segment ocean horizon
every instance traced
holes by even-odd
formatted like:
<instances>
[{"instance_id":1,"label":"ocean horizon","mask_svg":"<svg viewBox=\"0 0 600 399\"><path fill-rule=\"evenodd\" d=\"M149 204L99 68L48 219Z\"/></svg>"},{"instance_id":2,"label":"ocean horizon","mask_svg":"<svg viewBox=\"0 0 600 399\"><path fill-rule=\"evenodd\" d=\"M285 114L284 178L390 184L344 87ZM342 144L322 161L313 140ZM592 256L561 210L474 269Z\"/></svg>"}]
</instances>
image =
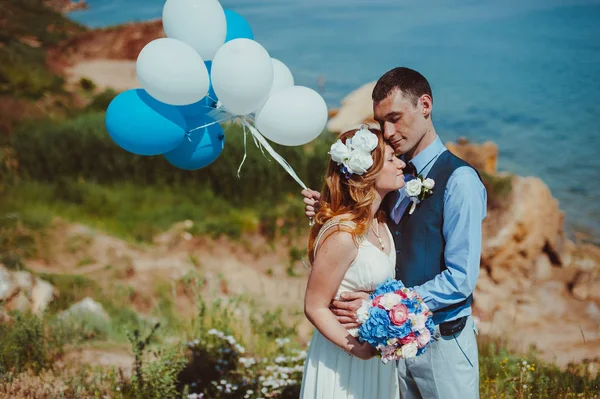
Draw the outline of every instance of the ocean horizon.
<instances>
[{"instance_id":1,"label":"ocean horizon","mask_svg":"<svg viewBox=\"0 0 600 399\"><path fill-rule=\"evenodd\" d=\"M474 142L494 141L499 147L499 170L526 176L538 176L548 185L565 213L567 232L583 232L591 241L600 242L600 185L596 180L600 159L600 129L597 122L600 117L600 1L510 0L503 2L457 0L451 4L438 0L418 4L386 0L304 0L223 1L222 6L242 14L252 26L257 41L264 45L271 55L283 61L290 67L297 84L319 89L330 107L338 107L342 98L363 84L375 80L394 66L407 66L422 72L431 83L434 97L434 121L438 133L445 142L465 137ZM71 12L68 17L89 27L99 27L160 18L164 0L87 0L90 9ZM320 80L325 83L321 90L316 83Z\"/></svg>"}]
</instances>

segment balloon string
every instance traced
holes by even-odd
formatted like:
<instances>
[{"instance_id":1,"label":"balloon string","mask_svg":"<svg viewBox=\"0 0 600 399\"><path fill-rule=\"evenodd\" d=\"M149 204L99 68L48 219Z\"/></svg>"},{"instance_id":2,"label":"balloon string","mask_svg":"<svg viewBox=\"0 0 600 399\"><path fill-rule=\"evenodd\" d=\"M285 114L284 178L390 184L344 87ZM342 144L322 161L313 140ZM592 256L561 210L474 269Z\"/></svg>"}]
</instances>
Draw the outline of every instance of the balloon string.
<instances>
[{"instance_id":1,"label":"balloon string","mask_svg":"<svg viewBox=\"0 0 600 399\"><path fill-rule=\"evenodd\" d=\"M242 124L249 129L251 133L254 137L267 151L283 168L303 189L307 189L307 187L297 175L293 169L282 156L277 153L270 145L257 129L253 126L244 118L242 120Z\"/></svg>"},{"instance_id":2,"label":"balloon string","mask_svg":"<svg viewBox=\"0 0 600 399\"><path fill-rule=\"evenodd\" d=\"M218 101L218 100L212 97L208 94L207 93L206 97L211 100L215 102L216 104ZM212 107L210 108L215 108L213 107Z\"/></svg>"},{"instance_id":3,"label":"balloon string","mask_svg":"<svg viewBox=\"0 0 600 399\"><path fill-rule=\"evenodd\" d=\"M246 159L247 155L247 136L246 125L244 120L242 120L242 124L244 137L244 155L241 163L238 169L237 173L237 177L240 178L240 175L241 169Z\"/></svg>"},{"instance_id":4,"label":"balloon string","mask_svg":"<svg viewBox=\"0 0 600 399\"><path fill-rule=\"evenodd\" d=\"M199 126L189 130L187 133L190 133L197 130L211 126L225 121L230 120L234 118L235 117L230 115L225 118L208 123L201 126Z\"/></svg>"}]
</instances>

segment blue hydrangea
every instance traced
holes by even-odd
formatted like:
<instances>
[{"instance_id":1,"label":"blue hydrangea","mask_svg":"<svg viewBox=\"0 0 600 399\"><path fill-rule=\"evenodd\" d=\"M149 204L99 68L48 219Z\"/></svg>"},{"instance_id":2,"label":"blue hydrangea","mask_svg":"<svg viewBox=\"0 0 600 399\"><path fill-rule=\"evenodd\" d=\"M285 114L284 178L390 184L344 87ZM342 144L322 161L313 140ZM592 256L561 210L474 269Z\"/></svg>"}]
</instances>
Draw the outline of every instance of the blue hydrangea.
<instances>
[{"instance_id":1,"label":"blue hydrangea","mask_svg":"<svg viewBox=\"0 0 600 399\"><path fill-rule=\"evenodd\" d=\"M359 330L359 335L362 340L365 341L374 346L385 344L389 335L388 327L391 323L387 312L384 310L374 306L370 311L370 316L366 322L362 324Z\"/></svg>"},{"instance_id":2,"label":"blue hydrangea","mask_svg":"<svg viewBox=\"0 0 600 399\"><path fill-rule=\"evenodd\" d=\"M372 299L380 295L382 295L387 293L394 292L403 288L404 288L404 286L402 282L397 280L391 279L387 279L386 281L382 283L376 288L375 292L371 295L371 299Z\"/></svg>"},{"instance_id":3,"label":"blue hydrangea","mask_svg":"<svg viewBox=\"0 0 600 399\"><path fill-rule=\"evenodd\" d=\"M388 336L399 337L408 336L411 332L411 322L407 320L402 326L397 326L391 323L389 324L388 329Z\"/></svg>"},{"instance_id":4,"label":"blue hydrangea","mask_svg":"<svg viewBox=\"0 0 600 399\"><path fill-rule=\"evenodd\" d=\"M406 298L402 302L408 309L410 313L419 313L422 311L422 307L420 303L415 299L410 299Z\"/></svg>"}]
</instances>

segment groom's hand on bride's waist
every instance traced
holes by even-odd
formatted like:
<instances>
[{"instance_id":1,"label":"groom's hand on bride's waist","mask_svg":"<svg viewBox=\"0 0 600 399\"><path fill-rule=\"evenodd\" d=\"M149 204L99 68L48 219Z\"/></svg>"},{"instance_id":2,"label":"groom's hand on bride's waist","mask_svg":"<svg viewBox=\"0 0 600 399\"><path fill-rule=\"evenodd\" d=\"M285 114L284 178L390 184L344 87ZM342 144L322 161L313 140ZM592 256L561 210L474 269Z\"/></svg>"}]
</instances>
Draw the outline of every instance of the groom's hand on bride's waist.
<instances>
[{"instance_id":1,"label":"groom's hand on bride's waist","mask_svg":"<svg viewBox=\"0 0 600 399\"><path fill-rule=\"evenodd\" d=\"M361 325L357 322L356 315L356 311L361 307L363 300L369 300L369 293L363 292L343 292L340 300L334 300L330 306L331 311L342 326L347 329L353 328L357 328Z\"/></svg>"},{"instance_id":2,"label":"groom's hand on bride's waist","mask_svg":"<svg viewBox=\"0 0 600 399\"><path fill-rule=\"evenodd\" d=\"M300 193L304 196L305 210L305 215L309 218L313 218L318 210L319 205L320 193L316 191L309 189L305 189Z\"/></svg>"}]
</instances>

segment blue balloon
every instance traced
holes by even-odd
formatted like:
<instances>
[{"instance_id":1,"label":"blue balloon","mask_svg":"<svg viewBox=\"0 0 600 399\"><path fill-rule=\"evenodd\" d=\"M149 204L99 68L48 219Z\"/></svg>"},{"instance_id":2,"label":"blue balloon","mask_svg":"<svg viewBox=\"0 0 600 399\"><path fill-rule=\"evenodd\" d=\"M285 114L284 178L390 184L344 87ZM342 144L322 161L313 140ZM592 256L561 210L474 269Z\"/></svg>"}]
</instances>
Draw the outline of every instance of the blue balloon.
<instances>
[{"instance_id":1,"label":"blue balloon","mask_svg":"<svg viewBox=\"0 0 600 399\"><path fill-rule=\"evenodd\" d=\"M183 106L177 106L182 115L186 118L190 118L199 117L211 111L214 107L210 106L207 102L207 96L201 100L195 103Z\"/></svg>"},{"instance_id":2,"label":"blue balloon","mask_svg":"<svg viewBox=\"0 0 600 399\"><path fill-rule=\"evenodd\" d=\"M231 10L225 9L225 14L227 26L227 30L225 42L240 38L245 38L249 39L254 40L254 36L251 28L249 24L244 17L237 13Z\"/></svg>"},{"instance_id":3,"label":"blue balloon","mask_svg":"<svg viewBox=\"0 0 600 399\"><path fill-rule=\"evenodd\" d=\"M202 115L198 117L190 118L188 125L189 130L212 123L212 125L191 131L179 146L175 149L163 155L167 161L178 168L186 170L196 170L207 166L216 160L222 152L224 147L225 137L222 127L207 115Z\"/></svg>"},{"instance_id":4,"label":"blue balloon","mask_svg":"<svg viewBox=\"0 0 600 399\"><path fill-rule=\"evenodd\" d=\"M187 124L184 117L177 107L163 103L153 98L144 89L133 89L121 93L112 100L107 109L105 119L107 131L116 144L128 151L140 155L156 155L171 151L181 143L187 130Z\"/></svg>"}]
</instances>

